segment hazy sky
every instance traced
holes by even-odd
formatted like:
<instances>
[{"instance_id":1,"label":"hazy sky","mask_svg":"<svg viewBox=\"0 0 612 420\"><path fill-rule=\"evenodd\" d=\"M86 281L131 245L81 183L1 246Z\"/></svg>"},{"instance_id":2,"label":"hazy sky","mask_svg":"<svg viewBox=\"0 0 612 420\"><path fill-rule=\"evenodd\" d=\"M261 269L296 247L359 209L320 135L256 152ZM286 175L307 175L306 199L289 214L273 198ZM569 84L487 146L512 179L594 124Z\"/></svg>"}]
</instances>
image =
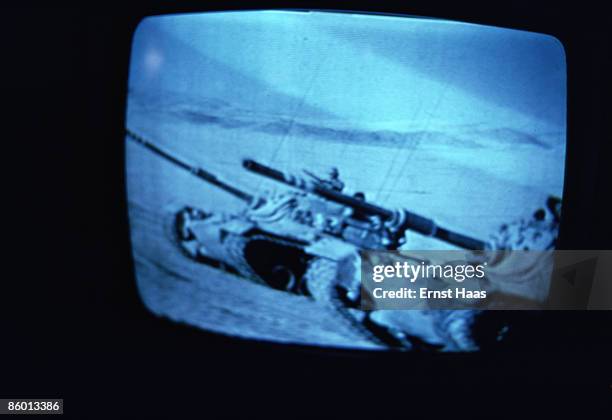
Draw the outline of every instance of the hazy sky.
<instances>
[{"instance_id":1,"label":"hazy sky","mask_svg":"<svg viewBox=\"0 0 612 420\"><path fill-rule=\"evenodd\" d=\"M151 93L169 91L205 98L218 98L243 108L294 115L303 118L334 118L357 126L391 128L445 124L480 124L508 127L534 133L565 130L565 58L562 46L555 38L546 35L438 20L368 15L268 11L264 12L214 13L145 18L138 28L134 38L130 85L133 89Z\"/></svg>"}]
</instances>

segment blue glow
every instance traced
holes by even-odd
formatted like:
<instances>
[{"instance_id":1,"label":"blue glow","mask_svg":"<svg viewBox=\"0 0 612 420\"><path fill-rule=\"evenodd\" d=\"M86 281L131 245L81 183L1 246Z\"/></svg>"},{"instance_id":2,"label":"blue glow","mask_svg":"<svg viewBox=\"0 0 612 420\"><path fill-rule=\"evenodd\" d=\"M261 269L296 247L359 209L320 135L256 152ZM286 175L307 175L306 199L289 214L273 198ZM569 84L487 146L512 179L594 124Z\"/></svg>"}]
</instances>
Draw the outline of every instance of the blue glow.
<instances>
[{"instance_id":1,"label":"blue glow","mask_svg":"<svg viewBox=\"0 0 612 420\"><path fill-rule=\"evenodd\" d=\"M528 217L552 195L562 196L566 137L566 71L564 49L558 40L548 35L448 21L401 17L315 12L257 11L162 16L143 19L134 35L129 80L127 128L166 150L255 196L288 188L243 170L242 159L252 159L283 171L300 174L305 169L316 174L326 174L331 166L338 168L346 193L364 192L367 200L385 208L406 208L433 219L441 225L485 241L504 224ZM292 295L216 271L186 258L168 236L167 215L184 205L230 215L244 211L244 203L132 142L126 142L128 195L134 255L140 292L147 306L157 313L207 329L243 337L307 344L355 347L377 347L306 297ZM403 249L450 249L454 246L410 232Z\"/></svg>"}]
</instances>

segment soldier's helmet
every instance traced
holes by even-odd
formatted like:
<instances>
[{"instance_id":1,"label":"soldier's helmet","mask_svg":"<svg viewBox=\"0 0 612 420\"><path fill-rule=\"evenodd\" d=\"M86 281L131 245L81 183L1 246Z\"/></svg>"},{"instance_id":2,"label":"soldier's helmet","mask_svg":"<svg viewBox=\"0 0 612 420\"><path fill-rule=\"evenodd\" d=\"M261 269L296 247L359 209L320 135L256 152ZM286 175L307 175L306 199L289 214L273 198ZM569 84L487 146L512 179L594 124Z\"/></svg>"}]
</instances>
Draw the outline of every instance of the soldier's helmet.
<instances>
[{"instance_id":1,"label":"soldier's helmet","mask_svg":"<svg viewBox=\"0 0 612 420\"><path fill-rule=\"evenodd\" d=\"M552 214L554 218L555 222L559 223L560 222L561 212L561 200L559 197L553 196L549 196L547 200L547 207Z\"/></svg>"},{"instance_id":2,"label":"soldier's helmet","mask_svg":"<svg viewBox=\"0 0 612 420\"><path fill-rule=\"evenodd\" d=\"M328 175L330 179L334 179L334 180L339 178L339 170L335 167L331 167L329 170Z\"/></svg>"}]
</instances>

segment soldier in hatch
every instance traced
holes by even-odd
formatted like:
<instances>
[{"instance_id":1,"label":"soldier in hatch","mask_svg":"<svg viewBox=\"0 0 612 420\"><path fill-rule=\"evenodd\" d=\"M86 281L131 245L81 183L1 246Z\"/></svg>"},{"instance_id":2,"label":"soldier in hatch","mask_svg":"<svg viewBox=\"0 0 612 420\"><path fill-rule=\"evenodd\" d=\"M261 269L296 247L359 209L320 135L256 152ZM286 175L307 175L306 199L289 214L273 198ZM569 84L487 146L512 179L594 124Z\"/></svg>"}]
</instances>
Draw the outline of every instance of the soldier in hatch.
<instances>
[{"instance_id":1,"label":"soldier in hatch","mask_svg":"<svg viewBox=\"0 0 612 420\"><path fill-rule=\"evenodd\" d=\"M340 180L339 170L335 167L331 167L328 172L326 178L322 178L307 170L303 170L309 177L313 178L316 183L324 188L332 190L338 192L342 192L345 186L344 182Z\"/></svg>"},{"instance_id":2,"label":"soldier in hatch","mask_svg":"<svg viewBox=\"0 0 612 420\"><path fill-rule=\"evenodd\" d=\"M330 189L340 192L344 189L344 183L340 180L339 176L339 172L337 168L336 167L332 167L329 172L328 175L329 179L325 181L327 186L328 185Z\"/></svg>"},{"instance_id":3,"label":"soldier in hatch","mask_svg":"<svg viewBox=\"0 0 612 420\"><path fill-rule=\"evenodd\" d=\"M561 212L561 199L555 196L549 196L546 203L546 209L541 208L534 212L531 218L521 219L509 224L502 225L498 232L492 236L492 249L533 250L547 250L555 248L559 227Z\"/></svg>"}]
</instances>

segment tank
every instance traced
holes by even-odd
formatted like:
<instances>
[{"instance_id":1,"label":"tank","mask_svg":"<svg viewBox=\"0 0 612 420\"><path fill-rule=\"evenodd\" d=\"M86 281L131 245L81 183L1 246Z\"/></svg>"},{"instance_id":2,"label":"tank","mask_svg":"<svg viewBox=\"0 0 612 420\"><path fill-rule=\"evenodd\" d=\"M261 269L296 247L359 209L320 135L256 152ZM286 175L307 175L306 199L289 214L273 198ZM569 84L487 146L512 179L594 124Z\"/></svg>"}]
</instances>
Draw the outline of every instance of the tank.
<instances>
[{"instance_id":1,"label":"tank","mask_svg":"<svg viewBox=\"0 0 612 420\"><path fill-rule=\"evenodd\" d=\"M350 195L342 193L343 185L337 178L337 170L332 172L332 181L318 177L305 169L305 177L283 172L250 159L245 159L241 164L245 171L283 184L286 188L260 195L245 190L223 180L206 170L189 164L138 135L128 130L127 136L156 154L191 173L195 176L244 202L243 209L233 214L214 212L186 205L169 215L168 230L170 238L188 258L253 282L284 292L306 296L331 307L365 337L372 341L397 348L407 349L412 346L400 329L371 317L369 313L358 310L360 299L360 250L396 250L405 243L406 235L412 231L450 243L460 248L477 251L513 247L506 237L507 226L491 241L485 241L439 226L432 220L406 209L389 209L367 201L363 192ZM464 311L465 316L452 314L454 328L445 328L446 333L452 335L450 349L457 350L471 349L474 343L467 339L466 329L470 325L473 311ZM444 311L438 311L434 316L438 325L450 324Z\"/></svg>"},{"instance_id":2,"label":"tank","mask_svg":"<svg viewBox=\"0 0 612 420\"><path fill-rule=\"evenodd\" d=\"M337 263L360 250L395 250L405 242L406 232L410 230L445 241L466 249L482 250L486 248L486 242L437 226L433 220L404 209L392 210L367 202L361 194L345 195L308 171L309 178L287 174L249 159L242 161L244 170L292 187L287 191L257 196L221 180L209 171L188 164L129 130L128 137L206 182L242 200L245 204L243 211L231 215L211 212L186 205L174 214L171 228L175 240L187 256L194 259L277 289L303 294L315 294L305 281L311 268L320 259Z\"/></svg>"}]
</instances>

